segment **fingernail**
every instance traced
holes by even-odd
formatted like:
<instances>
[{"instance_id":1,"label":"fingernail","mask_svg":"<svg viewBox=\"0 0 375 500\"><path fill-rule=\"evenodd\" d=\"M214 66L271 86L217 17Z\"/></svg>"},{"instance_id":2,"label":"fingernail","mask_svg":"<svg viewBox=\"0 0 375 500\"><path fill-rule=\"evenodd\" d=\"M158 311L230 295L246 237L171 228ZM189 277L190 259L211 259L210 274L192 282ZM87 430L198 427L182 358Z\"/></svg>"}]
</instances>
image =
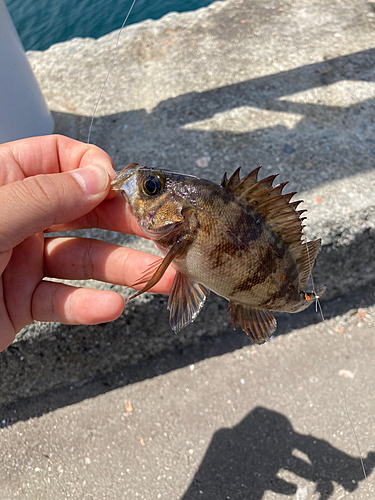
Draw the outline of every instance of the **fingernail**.
<instances>
[{"instance_id":1,"label":"fingernail","mask_svg":"<svg viewBox=\"0 0 375 500\"><path fill-rule=\"evenodd\" d=\"M74 176L85 192L86 194L93 195L98 194L106 190L108 186L110 181L109 177L108 172L101 167L97 165L89 165L89 166L73 171L72 174Z\"/></svg>"}]
</instances>

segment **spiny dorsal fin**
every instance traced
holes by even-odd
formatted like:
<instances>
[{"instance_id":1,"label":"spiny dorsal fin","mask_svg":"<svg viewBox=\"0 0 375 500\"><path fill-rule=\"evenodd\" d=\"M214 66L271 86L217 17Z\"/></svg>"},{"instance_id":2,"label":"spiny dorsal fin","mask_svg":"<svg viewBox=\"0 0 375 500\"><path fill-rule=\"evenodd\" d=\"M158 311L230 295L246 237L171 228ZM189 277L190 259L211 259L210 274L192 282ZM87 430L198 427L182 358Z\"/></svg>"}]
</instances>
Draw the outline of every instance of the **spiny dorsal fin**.
<instances>
[{"instance_id":1,"label":"spiny dorsal fin","mask_svg":"<svg viewBox=\"0 0 375 500\"><path fill-rule=\"evenodd\" d=\"M240 181L240 173L241 167L238 167L228 180L227 178L227 174L225 171L221 184L221 186L231 191L235 188Z\"/></svg>"},{"instance_id":2,"label":"spiny dorsal fin","mask_svg":"<svg viewBox=\"0 0 375 500\"><path fill-rule=\"evenodd\" d=\"M225 188L225 186L226 188L228 183L227 172L224 172L224 174L221 182L221 186Z\"/></svg>"},{"instance_id":3,"label":"spiny dorsal fin","mask_svg":"<svg viewBox=\"0 0 375 500\"><path fill-rule=\"evenodd\" d=\"M248 200L248 199L255 200L259 197L263 196L272 186L274 180L278 174L274 174L261 180L251 184L248 181L246 176L244 179L244 183L240 182L234 190L235 194L241 198Z\"/></svg>"},{"instance_id":4,"label":"spiny dorsal fin","mask_svg":"<svg viewBox=\"0 0 375 500\"><path fill-rule=\"evenodd\" d=\"M303 289L306 285L312 268L320 248L320 240L318 240L302 244L302 237L304 225L301 224L305 218L300 217L306 210L296 210L297 206L302 202L300 200L291 202L291 199L297 192L282 194L283 188L288 184L285 182L272 187L272 185L277 175L271 175L259 181L258 180L258 173L261 167L258 167L240 181L236 180L229 189L229 184L234 175L239 175L239 168L226 184L226 187L241 199L253 206L261 214L273 231L279 235L287 245L296 258L300 279L300 284Z\"/></svg>"},{"instance_id":5,"label":"spiny dorsal fin","mask_svg":"<svg viewBox=\"0 0 375 500\"><path fill-rule=\"evenodd\" d=\"M260 170L261 166L251 172L240 181L240 173L241 167L238 167L228 180L227 178L227 174L225 171L221 184L221 186L227 189L232 192L236 192L237 196L246 189L254 185L258 182L257 177L258 171Z\"/></svg>"},{"instance_id":6,"label":"spiny dorsal fin","mask_svg":"<svg viewBox=\"0 0 375 500\"><path fill-rule=\"evenodd\" d=\"M226 188L230 190L237 196L253 206L267 221L271 227L284 241L287 245L294 245L300 242L303 228L301 223L300 212L295 209L300 202L291 202L291 199L295 193L282 194L283 188L287 185L287 181L273 187L272 185L275 179L278 174L271 175L258 181L258 173L261 167L257 167L240 181L238 168L227 182L225 175L223 182Z\"/></svg>"}]
</instances>

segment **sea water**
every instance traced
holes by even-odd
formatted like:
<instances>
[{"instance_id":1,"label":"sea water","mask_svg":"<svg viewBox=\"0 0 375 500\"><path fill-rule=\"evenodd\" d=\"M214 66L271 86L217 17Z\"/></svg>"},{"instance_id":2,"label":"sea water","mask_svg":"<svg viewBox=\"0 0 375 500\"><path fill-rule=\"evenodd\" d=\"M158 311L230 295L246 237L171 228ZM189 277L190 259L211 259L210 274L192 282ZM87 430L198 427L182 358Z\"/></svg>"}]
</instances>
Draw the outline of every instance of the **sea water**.
<instances>
[{"instance_id":1,"label":"sea water","mask_svg":"<svg viewBox=\"0 0 375 500\"><path fill-rule=\"evenodd\" d=\"M112 31L120 28L133 0L4 0L26 50L45 50L52 44L68 40L77 37L90 37L97 38ZM126 24L132 24L148 19L158 19L171 11L184 12L194 10L209 5L213 0L137 0Z\"/></svg>"}]
</instances>

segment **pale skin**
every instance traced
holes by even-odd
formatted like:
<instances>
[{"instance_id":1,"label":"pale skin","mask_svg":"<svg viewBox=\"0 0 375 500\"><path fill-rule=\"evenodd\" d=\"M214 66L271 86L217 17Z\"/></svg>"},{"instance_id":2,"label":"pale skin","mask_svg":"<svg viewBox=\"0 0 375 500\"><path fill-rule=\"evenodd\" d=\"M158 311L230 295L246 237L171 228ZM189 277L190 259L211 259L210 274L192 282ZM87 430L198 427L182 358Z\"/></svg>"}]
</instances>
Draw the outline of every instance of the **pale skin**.
<instances>
[{"instance_id":1,"label":"pale skin","mask_svg":"<svg viewBox=\"0 0 375 500\"><path fill-rule=\"evenodd\" d=\"M0 351L10 345L19 331L34 320L70 324L94 324L112 321L121 315L125 304L123 297L115 292L73 287L65 284L42 280L46 277L77 280L93 279L128 286L136 282L149 264L155 261L155 256L102 241L84 238L45 238L44 233L94 227L125 233L143 236L129 208L122 196L111 191L110 184L115 175L111 158L99 148L61 136L53 135L22 140L0 145ZM157 293L168 293L174 279L174 270L169 268L159 283L150 291Z\"/></svg>"}]
</instances>

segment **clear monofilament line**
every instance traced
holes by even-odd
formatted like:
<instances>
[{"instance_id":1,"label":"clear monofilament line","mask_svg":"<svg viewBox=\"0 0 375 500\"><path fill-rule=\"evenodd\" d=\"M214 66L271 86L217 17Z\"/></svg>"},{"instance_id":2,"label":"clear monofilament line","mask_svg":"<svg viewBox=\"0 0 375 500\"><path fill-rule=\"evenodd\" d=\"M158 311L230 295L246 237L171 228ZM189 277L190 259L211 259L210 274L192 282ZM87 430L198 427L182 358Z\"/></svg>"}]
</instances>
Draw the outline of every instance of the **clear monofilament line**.
<instances>
[{"instance_id":1,"label":"clear monofilament line","mask_svg":"<svg viewBox=\"0 0 375 500\"><path fill-rule=\"evenodd\" d=\"M321 314L322 321L326 321L325 320L323 312L319 298L320 297L317 297L316 302L316 312L318 312L318 308L319 308L320 316Z\"/></svg>"},{"instance_id":2,"label":"clear monofilament line","mask_svg":"<svg viewBox=\"0 0 375 500\"><path fill-rule=\"evenodd\" d=\"M97 101L94 110L89 127L87 143L90 143L91 134L94 120L96 117L97 111L102 97L106 86L116 58L118 49L119 41L122 31L124 28L131 12L137 0L133 0L128 12L124 20L117 36L115 48L105 80L103 84Z\"/></svg>"},{"instance_id":3,"label":"clear monofilament line","mask_svg":"<svg viewBox=\"0 0 375 500\"><path fill-rule=\"evenodd\" d=\"M322 308L319 300L319 296L316 293L315 285L312 272L313 264L312 266L308 244L307 246L308 241L303 228L302 226L302 233L306 247L307 255L310 271L310 275L312 287L313 292L316 299L315 308L317 313L319 308L319 311L323 322L324 321L325 321Z\"/></svg>"},{"instance_id":4,"label":"clear monofilament line","mask_svg":"<svg viewBox=\"0 0 375 500\"><path fill-rule=\"evenodd\" d=\"M356 441L357 447L359 454L363 472L365 480L366 478L367 480L367 474L364 466L364 462L362 457L362 453L360 447L358 438L352 421L347 408L345 393L343 392L344 405L346 413L347 416L349 421Z\"/></svg>"}]
</instances>

